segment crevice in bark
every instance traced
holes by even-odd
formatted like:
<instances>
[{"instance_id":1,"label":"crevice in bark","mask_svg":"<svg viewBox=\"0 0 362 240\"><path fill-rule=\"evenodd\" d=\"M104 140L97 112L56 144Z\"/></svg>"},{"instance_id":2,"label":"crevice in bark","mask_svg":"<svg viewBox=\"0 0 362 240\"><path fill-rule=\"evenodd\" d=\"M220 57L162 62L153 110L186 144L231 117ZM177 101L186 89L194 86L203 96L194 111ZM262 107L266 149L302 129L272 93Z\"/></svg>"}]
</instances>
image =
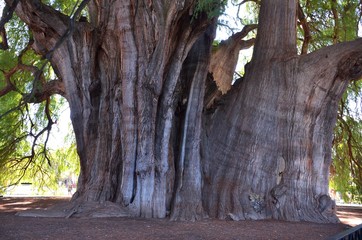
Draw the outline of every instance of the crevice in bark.
<instances>
[{"instance_id":1,"label":"crevice in bark","mask_svg":"<svg viewBox=\"0 0 362 240\"><path fill-rule=\"evenodd\" d=\"M212 74L209 73L207 76L205 86L204 106L204 109L208 110L206 111L211 111L215 110L217 104L216 104L221 97L222 96L222 92L219 90L217 85L214 79L213 78Z\"/></svg>"},{"instance_id":2,"label":"crevice in bark","mask_svg":"<svg viewBox=\"0 0 362 240\"><path fill-rule=\"evenodd\" d=\"M200 146L201 128L201 115L203 107L203 98L205 91L205 84L211 51L211 47L215 32L215 26L213 25L204 33L194 45L184 63L181 74L181 78L190 83L188 94L187 103L181 134L179 156L177 164L175 193L171 211L171 220L189 220L193 221L204 217L205 215L202 204L202 196L201 194L202 184Z\"/></svg>"}]
</instances>

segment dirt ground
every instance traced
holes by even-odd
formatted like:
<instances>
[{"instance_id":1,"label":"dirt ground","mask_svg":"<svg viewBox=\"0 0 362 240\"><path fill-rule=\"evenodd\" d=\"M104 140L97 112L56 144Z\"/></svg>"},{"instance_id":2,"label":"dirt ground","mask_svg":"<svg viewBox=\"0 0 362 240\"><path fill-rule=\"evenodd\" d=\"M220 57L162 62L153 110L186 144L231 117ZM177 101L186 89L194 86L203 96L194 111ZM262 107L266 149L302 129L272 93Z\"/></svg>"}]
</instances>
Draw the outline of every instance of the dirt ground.
<instances>
[{"instance_id":1,"label":"dirt ground","mask_svg":"<svg viewBox=\"0 0 362 240\"><path fill-rule=\"evenodd\" d=\"M204 239L211 240L230 239L234 240L241 239L261 239L265 240L270 239L311 239L315 240L320 239L325 239L349 228L349 225L356 225L362 223L362 208L354 207L339 207L338 214L343 224L324 224L287 222L271 220L261 221L237 221L204 220L196 222L172 222L168 220L124 218L99 218L95 219L85 218L43 218L23 217L15 216L16 212L28 209L39 209L46 208L57 203L62 203L70 199L64 198L0 198L0 239L90 239L94 240L101 239L136 239L149 240L176 239L199 240Z\"/></svg>"}]
</instances>

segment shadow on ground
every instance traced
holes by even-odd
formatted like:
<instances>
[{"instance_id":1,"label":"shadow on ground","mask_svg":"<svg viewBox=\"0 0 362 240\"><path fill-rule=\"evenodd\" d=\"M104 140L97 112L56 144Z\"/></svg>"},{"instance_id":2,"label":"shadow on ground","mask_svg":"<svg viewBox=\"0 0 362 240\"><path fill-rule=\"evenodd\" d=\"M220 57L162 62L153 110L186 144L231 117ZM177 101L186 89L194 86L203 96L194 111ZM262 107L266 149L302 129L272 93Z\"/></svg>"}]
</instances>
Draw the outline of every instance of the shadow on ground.
<instances>
[{"instance_id":1,"label":"shadow on ground","mask_svg":"<svg viewBox=\"0 0 362 240\"><path fill-rule=\"evenodd\" d=\"M103 239L142 239L147 240L176 239L195 240L208 239L206 240L221 239L279 239L323 239L345 230L350 227L344 224L321 224L301 222L287 222L271 220L259 221L237 221L204 220L196 222L173 222L163 219L108 218L71 218L67 219L61 218L43 218L21 217L15 216L15 212L31 209L43 209L55 204L69 201L69 198L0 198L0 239ZM344 223L354 224L362 221L362 208L352 209L345 207L338 210L338 215Z\"/></svg>"}]
</instances>

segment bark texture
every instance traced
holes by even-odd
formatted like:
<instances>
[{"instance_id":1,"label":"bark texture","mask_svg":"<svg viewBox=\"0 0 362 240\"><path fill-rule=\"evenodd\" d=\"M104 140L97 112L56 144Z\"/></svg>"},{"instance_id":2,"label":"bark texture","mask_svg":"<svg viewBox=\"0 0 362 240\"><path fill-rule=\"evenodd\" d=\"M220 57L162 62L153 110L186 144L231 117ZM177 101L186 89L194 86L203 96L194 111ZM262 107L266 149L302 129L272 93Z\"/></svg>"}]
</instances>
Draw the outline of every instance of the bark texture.
<instances>
[{"instance_id":1,"label":"bark texture","mask_svg":"<svg viewBox=\"0 0 362 240\"><path fill-rule=\"evenodd\" d=\"M21 0L15 12L30 26L35 41L33 47L39 54L54 53L48 57L60 79L59 89L69 102L81 167L77 191L73 197L67 218L89 210L98 213L91 216L104 216L101 211L113 216L134 216L164 218L169 215L176 220L195 220L207 216L224 219L228 217L234 220L271 218L298 221L337 222L333 209L333 203L328 195L328 170L331 159L332 132L336 117L337 104L348 82L362 76L362 40L333 46L311 54L297 56L296 37L297 1L262 0L258 30L252 62L246 68L245 77L237 82L213 107L213 111L204 111L203 106L209 106L208 98L204 103L205 83L211 56L210 51L214 33L214 21L201 14L193 18L196 1L89 1L90 22L71 22L69 18L36 0L29 1ZM230 85L230 66L225 72L228 53L219 55L222 65L214 64L212 71ZM234 67L239 38L235 37L229 49ZM65 37L61 45L56 44Z\"/></svg>"},{"instance_id":2,"label":"bark texture","mask_svg":"<svg viewBox=\"0 0 362 240\"><path fill-rule=\"evenodd\" d=\"M215 112L206 116L202 150L205 160L203 165L205 176L203 195L205 209L211 217L224 218L230 217L235 220L244 219L262 219L269 218L298 221L333 222L338 221L334 213L334 204L328 195L328 176L331 157L331 150L333 131L336 119L337 105L350 79L358 79L352 76L351 71L361 74L361 40L326 48L312 54L300 56L296 55L296 34L295 30L297 6L295 1L285 1L262 1L261 13L253 59L247 68L245 78L239 81L222 100ZM272 18L275 24L269 23ZM278 14L279 10L286 14Z\"/></svg>"},{"instance_id":3,"label":"bark texture","mask_svg":"<svg viewBox=\"0 0 362 240\"><path fill-rule=\"evenodd\" d=\"M20 1L16 11L33 31L35 41L34 48L40 53L54 52L50 60L53 66L64 82L65 95L70 104L71 116L81 163L81 170L77 191L73 198L74 202L114 202L129 210L129 215L164 218L170 209L174 193L175 164L180 158L179 171L183 173L183 168L193 168L185 158L189 159L199 156L200 119L203 90L203 76L207 74L209 44L205 45L203 53L198 53L202 62L196 70L197 77L188 90L192 93L188 98L188 108L198 107L186 112L184 123L183 138L189 141L182 140L181 157L174 155L172 129L175 125L174 113L181 95L177 93L177 87L182 80L180 76L182 65L193 44L212 21L204 16L193 18L194 1L155 2L151 1L89 1L90 22L76 22L71 30L72 34L57 49L53 48L66 33L70 19L38 1ZM188 175L193 183L200 183L194 190L200 193L201 183L201 174L199 169ZM187 179L178 181L175 203L183 194L181 185L187 185ZM201 195L197 205L201 209ZM188 125L198 129L195 133Z\"/></svg>"}]
</instances>

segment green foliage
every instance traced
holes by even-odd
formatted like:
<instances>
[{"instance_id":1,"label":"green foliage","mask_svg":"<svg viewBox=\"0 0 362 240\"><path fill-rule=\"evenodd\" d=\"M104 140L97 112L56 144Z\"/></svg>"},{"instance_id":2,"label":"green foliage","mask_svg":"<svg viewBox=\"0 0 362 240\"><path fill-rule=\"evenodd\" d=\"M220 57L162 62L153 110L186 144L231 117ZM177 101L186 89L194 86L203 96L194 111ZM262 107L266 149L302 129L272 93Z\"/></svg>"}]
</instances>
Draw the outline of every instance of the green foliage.
<instances>
[{"instance_id":1,"label":"green foliage","mask_svg":"<svg viewBox=\"0 0 362 240\"><path fill-rule=\"evenodd\" d=\"M73 14L75 7L81 2L78 0L64 0L60 1L54 0L47 0L43 2L51 6L55 9L69 16Z\"/></svg>"},{"instance_id":2,"label":"green foliage","mask_svg":"<svg viewBox=\"0 0 362 240\"><path fill-rule=\"evenodd\" d=\"M12 51L18 54L19 54L19 52L23 50L28 43L30 38L31 38L31 35L26 24L19 19L15 14L12 19L7 23L6 27L8 42L11 48L11 52Z\"/></svg>"},{"instance_id":3,"label":"green foliage","mask_svg":"<svg viewBox=\"0 0 362 240\"><path fill-rule=\"evenodd\" d=\"M344 95L339 108L338 120L335 131L333 154L333 163L331 169L331 188L340 193L345 202L353 202L362 203L362 117L361 119L362 113L361 97L362 83L360 82L353 82L347 90L347 91Z\"/></svg>"},{"instance_id":4,"label":"green foliage","mask_svg":"<svg viewBox=\"0 0 362 240\"><path fill-rule=\"evenodd\" d=\"M15 52L13 51L4 51L0 53L0 69L4 71L7 71L14 67L17 63L17 56ZM2 80L4 80L3 78Z\"/></svg>"},{"instance_id":5,"label":"green foliage","mask_svg":"<svg viewBox=\"0 0 362 240\"><path fill-rule=\"evenodd\" d=\"M60 110L66 101L62 98L56 97L52 97L48 103L44 102L37 104L30 104L23 100L34 88L34 69L40 69L46 64L43 72L41 81L46 82L56 77L49 63L31 49L29 45L32 36L27 27L15 14L12 19L6 25L7 37L10 49L6 51L0 50L0 89L2 89L7 85L5 77L6 73L12 72L10 80L15 89L4 96L0 97L0 193L5 191L6 187L21 182L32 182L34 186L45 190L48 188L56 189L59 180L66 177L63 175L73 171L74 175L79 173L78 158L76 155L74 136L68 139L62 148L52 148L52 140L48 140L48 136L51 125L55 122L54 120L60 117ZM48 3L65 14L70 14L74 12L75 3L79 4L78 0L58 1L49 0ZM50 120L46 114L47 103L48 105L48 112L53 116ZM23 67L18 67L20 62Z\"/></svg>"},{"instance_id":6,"label":"green foliage","mask_svg":"<svg viewBox=\"0 0 362 240\"><path fill-rule=\"evenodd\" d=\"M32 182L34 186L42 190L51 189L55 191L59 185L58 182L71 174L79 174L79 160L76 153L75 140L73 135L67 135L62 148L53 147L55 141L51 139L47 141L47 134L38 135L48 125L48 120L44 110L45 103L34 105L25 105L13 111L9 114L4 114L12 104L16 107L22 96L12 92L10 95L0 99L5 104L0 104L0 115L4 115L0 119L0 192L3 192L7 186L17 184L20 180L23 182ZM64 104L64 98L53 97L49 107L54 119L59 118L60 109ZM46 142L49 145L45 146Z\"/></svg>"},{"instance_id":7,"label":"green foliage","mask_svg":"<svg viewBox=\"0 0 362 240\"><path fill-rule=\"evenodd\" d=\"M226 0L199 0L196 4L194 11L194 18L196 18L202 13L206 13L209 18L212 18L220 16L225 10L225 7L228 1Z\"/></svg>"},{"instance_id":8,"label":"green foliage","mask_svg":"<svg viewBox=\"0 0 362 240\"><path fill-rule=\"evenodd\" d=\"M346 41L354 40L357 34L359 17L360 13L358 9L360 4L361 4L359 0L343 0L339 1L331 0L324 1L314 0L300 0L300 2L309 26L312 39L309 46L309 52L316 50L322 47ZM300 28L298 34L299 39L303 39L303 32ZM300 40L300 47L302 43Z\"/></svg>"}]
</instances>

